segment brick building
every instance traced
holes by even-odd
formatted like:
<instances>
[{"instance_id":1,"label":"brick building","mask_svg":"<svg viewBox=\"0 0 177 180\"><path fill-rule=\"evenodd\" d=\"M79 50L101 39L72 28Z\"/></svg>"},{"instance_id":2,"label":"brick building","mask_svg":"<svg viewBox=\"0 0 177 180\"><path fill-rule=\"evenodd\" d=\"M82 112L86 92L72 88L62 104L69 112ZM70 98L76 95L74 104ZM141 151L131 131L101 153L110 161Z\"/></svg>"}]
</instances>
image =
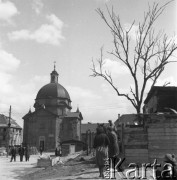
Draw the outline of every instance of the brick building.
<instances>
[{"instance_id":1,"label":"brick building","mask_svg":"<svg viewBox=\"0 0 177 180\"><path fill-rule=\"evenodd\" d=\"M10 121L11 126L10 127L10 132L9 129L8 125L9 121L9 117L6 116L2 114L0 114L0 147L6 147L8 145L21 145L22 141L22 128L17 124L15 120L11 118Z\"/></svg>"},{"instance_id":2,"label":"brick building","mask_svg":"<svg viewBox=\"0 0 177 180\"><path fill-rule=\"evenodd\" d=\"M72 140L75 140L75 142L80 142L81 138L81 122L83 118L81 113L78 108L76 112L71 112L72 107L71 106L71 100L68 92L62 85L58 83L58 75L54 65L54 69L50 75L51 76L50 83L42 87L37 94L34 105L34 112L29 111L23 118L24 120L24 126L23 143L32 146L39 148L41 145L45 151L53 150L64 142ZM67 143L68 152L75 151L75 146L77 146L77 143L73 144Z\"/></svg>"},{"instance_id":3,"label":"brick building","mask_svg":"<svg viewBox=\"0 0 177 180\"><path fill-rule=\"evenodd\" d=\"M176 110L177 112L177 87L171 86L165 86L167 87L159 86L155 86L153 87L152 87L147 96L147 97L144 102L143 112L146 113L167 112L165 111L168 111L170 109Z\"/></svg>"}]
</instances>

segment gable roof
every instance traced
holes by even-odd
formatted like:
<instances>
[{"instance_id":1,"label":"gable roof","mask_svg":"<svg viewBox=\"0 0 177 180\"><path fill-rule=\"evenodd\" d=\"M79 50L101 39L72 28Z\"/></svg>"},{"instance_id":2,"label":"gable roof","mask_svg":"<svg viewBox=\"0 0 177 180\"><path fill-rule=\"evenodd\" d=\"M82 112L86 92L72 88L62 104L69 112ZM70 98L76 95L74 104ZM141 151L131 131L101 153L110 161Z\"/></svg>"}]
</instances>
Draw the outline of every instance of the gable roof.
<instances>
[{"instance_id":1,"label":"gable roof","mask_svg":"<svg viewBox=\"0 0 177 180\"><path fill-rule=\"evenodd\" d=\"M149 100L153 95L155 92L162 91L177 91L177 87L173 86L153 86L148 93L148 94L145 100L144 99L144 104L147 104Z\"/></svg>"},{"instance_id":2,"label":"gable roof","mask_svg":"<svg viewBox=\"0 0 177 180\"><path fill-rule=\"evenodd\" d=\"M143 117L143 114L123 114L122 117L121 115L117 121L116 119L115 126L121 125L119 124L124 124L135 125L135 122L139 121L138 120L138 116Z\"/></svg>"},{"instance_id":3,"label":"gable roof","mask_svg":"<svg viewBox=\"0 0 177 180\"><path fill-rule=\"evenodd\" d=\"M86 133L87 130L91 130L90 131L95 133L96 131L96 129L98 125L97 123L88 123L86 124L81 124L81 134L84 133ZM108 123L104 123L104 125L108 126L110 124Z\"/></svg>"},{"instance_id":4,"label":"gable roof","mask_svg":"<svg viewBox=\"0 0 177 180\"><path fill-rule=\"evenodd\" d=\"M77 118L81 120L83 120L83 118L81 112L68 112L66 116L64 117L67 118Z\"/></svg>"},{"instance_id":5,"label":"gable roof","mask_svg":"<svg viewBox=\"0 0 177 180\"><path fill-rule=\"evenodd\" d=\"M0 114L0 127L7 127L9 122L9 117L6 116L2 114ZM16 128L21 129L23 128L19 126L14 119L11 118L10 120L11 126L11 128Z\"/></svg>"}]
</instances>

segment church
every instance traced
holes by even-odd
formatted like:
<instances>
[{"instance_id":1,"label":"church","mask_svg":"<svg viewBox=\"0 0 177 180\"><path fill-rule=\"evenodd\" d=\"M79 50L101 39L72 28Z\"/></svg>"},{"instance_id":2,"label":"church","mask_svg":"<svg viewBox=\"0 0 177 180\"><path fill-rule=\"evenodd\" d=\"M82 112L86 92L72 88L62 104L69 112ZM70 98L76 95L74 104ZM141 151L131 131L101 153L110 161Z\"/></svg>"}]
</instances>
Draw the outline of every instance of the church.
<instances>
[{"instance_id":1,"label":"church","mask_svg":"<svg viewBox=\"0 0 177 180\"><path fill-rule=\"evenodd\" d=\"M38 150L41 146L44 151L53 151L56 147L61 146L68 152L66 153L71 153L81 149L83 144L81 140L81 122L83 119L82 115L78 108L77 108L76 112L71 112L72 108L71 103L72 102L70 96L68 92L62 85L58 83L58 79L59 75L56 70L54 64L54 69L50 75L50 82L42 87L38 92L35 100L34 107L35 108L34 112L29 111L23 118L24 119L23 140L23 146L28 145L32 147L36 147Z\"/></svg>"}]
</instances>

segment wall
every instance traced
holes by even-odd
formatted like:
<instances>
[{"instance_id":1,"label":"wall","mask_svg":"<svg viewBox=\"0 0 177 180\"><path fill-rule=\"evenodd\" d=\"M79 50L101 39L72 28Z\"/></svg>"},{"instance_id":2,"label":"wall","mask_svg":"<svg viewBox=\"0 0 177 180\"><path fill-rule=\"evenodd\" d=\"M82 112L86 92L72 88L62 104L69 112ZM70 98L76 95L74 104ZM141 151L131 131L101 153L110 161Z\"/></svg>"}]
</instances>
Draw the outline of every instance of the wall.
<instances>
[{"instance_id":1,"label":"wall","mask_svg":"<svg viewBox=\"0 0 177 180\"><path fill-rule=\"evenodd\" d=\"M148 140L147 131L141 126L142 127L132 126L130 127L125 127L123 128L122 137L123 141L122 148L123 153L126 158L126 162L129 163L138 163L136 164L143 163L147 163L148 161Z\"/></svg>"},{"instance_id":2,"label":"wall","mask_svg":"<svg viewBox=\"0 0 177 180\"><path fill-rule=\"evenodd\" d=\"M152 96L148 101L147 104L144 105L144 113L149 113L160 112L164 112L164 108L166 107L175 109L176 111L177 109L177 92L176 88L172 89L168 89L168 86L166 90L164 86L164 89L159 89L159 90L157 89Z\"/></svg>"},{"instance_id":3,"label":"wall","mask_svg":"<svg viewBox=\"0 0 177 180\"><path fill-rule=\"evenodd\" d=\"M9 143L9 145L21 145L22 141L22 130L17 128L10 128L10 134L9 132L8 128L6 127L1 127L0 130L0 147L4 146L5 147L6 147L8 138L9 138L9 136L10 135ZM8 132L9 134L8 136L8 134Z\"/></svg>"},{"instance_id":4,"label":"wall","mask_svg":"<svg viewBox=\"0 0 177 180\"><path fill-rule=\"evenodd\" d=\"M43 150L55 150L56 146L56 131L55 133L56 127L56 117L53 115L41 109L42 110L39 110L30 116L29 118L24 120L24 145L27 144L30 146L33 146L39 148L39 139L40 137L44 137L45 141L45 149Z\"/></svg>"},{"instance_id":5,"label":"wall","mask_svg":"<svg viewBox=\"0 0 177 180\"><path fill-rule=\"evenodd\" d=\"M154 162L155 159L157 159L157 162L162 163L165 154L169 153L177 155L177 115L163 114L159 115L155 114L152 114L148 115L144 115L143 119L144 121L144 125L142 126L132 126L126 127L122 126L122 130L119 126L119 133L122 134L122 145L123 153L126 159L127 164L128 163L145 163L150 162L150 163Z\"/></svg>"},{"instance_id":6,"label":"wall","mask_svg":"<svg viewBox=\"0 0 177 180\"><path fill-rule=\"evenodd\" d=\"M60 128L61 126L60 132L61 142L64 141L71 140L71 139L75 140L79 140L81 139L80 136L80 120L79 120L76 118L64 118L62 122Z\"/></svg>"},{"instance_id":7,"label":"wall","mask_svg":"<svg viewBox=\"0 0 177 180\"><path fill-rule=\"evenodd\" d=\"M149 118L147 119L148 133L148 143L149 157L149 161L152 162L153 162L155 158L160 162L163 161L163 158L165 154L169 153L177 155L177 115L171 115L165 114L167 115L153 115Z\"/></svg>"}]
</instances>

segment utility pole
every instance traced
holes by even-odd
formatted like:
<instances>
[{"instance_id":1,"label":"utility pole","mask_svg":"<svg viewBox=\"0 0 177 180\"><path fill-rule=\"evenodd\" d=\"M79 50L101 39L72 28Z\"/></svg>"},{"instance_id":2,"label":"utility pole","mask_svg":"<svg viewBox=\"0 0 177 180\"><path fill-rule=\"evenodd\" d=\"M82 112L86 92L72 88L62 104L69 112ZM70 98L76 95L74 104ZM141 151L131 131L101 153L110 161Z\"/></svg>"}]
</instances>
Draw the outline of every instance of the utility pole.
<instances>
[{"instance_id":1,"label":"utility pole","mask_svg":"<svg viewBox=\"0 0 177 180\"><path fill-rule=\"evenodd\" d=\"M9 154L9 145L10 137L10 133L11 119L11 106L10 104L9 115L9 121L7 125L8 125L8 132L7 145L7 158Z\"/></svg>"}]
</instances>

